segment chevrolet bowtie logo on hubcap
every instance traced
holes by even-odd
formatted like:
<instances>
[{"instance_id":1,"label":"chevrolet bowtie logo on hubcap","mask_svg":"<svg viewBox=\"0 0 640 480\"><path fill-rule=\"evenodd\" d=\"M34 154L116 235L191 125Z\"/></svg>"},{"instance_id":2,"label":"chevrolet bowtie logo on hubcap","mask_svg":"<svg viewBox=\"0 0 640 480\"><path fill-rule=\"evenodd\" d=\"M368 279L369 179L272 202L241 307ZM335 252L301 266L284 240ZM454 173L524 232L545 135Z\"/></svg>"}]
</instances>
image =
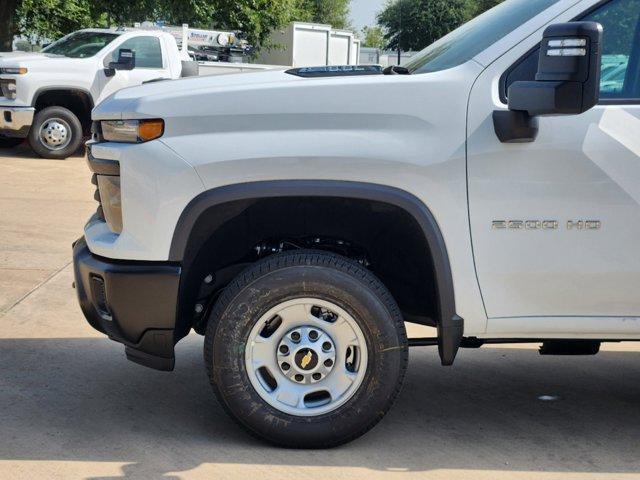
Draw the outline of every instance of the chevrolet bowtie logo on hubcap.
<instances>
[{"instance_id":1,"label":"chevrolet bowtie logo on hubcap","mask_svg":"<svg viewBox=\"0 0 640 480\"><path fill-rule=\"evenodd\" d=\"M295 358L296 363L300 369L307 371L315 368L318 362L318 357L316 353L312 350L307 348L303 348L296 353Z\"/></svg>"}]
</instances>

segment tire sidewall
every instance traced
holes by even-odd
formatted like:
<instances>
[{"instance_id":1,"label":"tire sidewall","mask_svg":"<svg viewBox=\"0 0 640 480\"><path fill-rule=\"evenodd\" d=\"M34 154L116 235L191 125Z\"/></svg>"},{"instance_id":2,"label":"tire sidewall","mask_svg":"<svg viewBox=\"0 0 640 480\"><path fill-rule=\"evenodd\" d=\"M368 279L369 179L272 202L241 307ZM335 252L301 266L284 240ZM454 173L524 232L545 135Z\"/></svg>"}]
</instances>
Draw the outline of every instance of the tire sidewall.
<instances>
[{"instance_id":1,"label":"tire sidewall","mask_svg":"<svg viewBox=\"0 0 640 480\"><path fill-rule=\"evenodd\" d=\"M331 446L346 442L368 430L384 415L397 394L406 366L406 335L398 312L383 301L378 292L364 284L362 280L342 271L325 267L299 265L280 269L267 273L240 290L223 312L212 312L219 314L213 338L205 339L213 342L212 382L219 398L234 417L256 434L282 445L301 447L324 445ZM301 297L322 299L338 305L350 314L359 325L365 338L368 351L367 371L361 385L352 397L334 411L312 417L293 416L280 411L265 402L252 385L245 364L245 349L248 343L249 335L255 324L268 310L283 302Z\"/></svg>"},{"instance_id":2,"label":"tire sidewall","mask_svg":"<svg viewBox=\"0 0 640 480\"><path fill-rule=\"evenodd\" d=\"M29 132L28 139L31 148L40 156L44 158L57 159L64 159L74 154L80 148L83 138L83 131L81 123L77 116L67 108L54 106L45 108L36 113L32 126ZM41 126L49 119L55 117L62 118L69 124L72 137L70 142L64 149L58 150L51 150L46 147L40 142L39 135Z\"/></svg>"}]
</instances>

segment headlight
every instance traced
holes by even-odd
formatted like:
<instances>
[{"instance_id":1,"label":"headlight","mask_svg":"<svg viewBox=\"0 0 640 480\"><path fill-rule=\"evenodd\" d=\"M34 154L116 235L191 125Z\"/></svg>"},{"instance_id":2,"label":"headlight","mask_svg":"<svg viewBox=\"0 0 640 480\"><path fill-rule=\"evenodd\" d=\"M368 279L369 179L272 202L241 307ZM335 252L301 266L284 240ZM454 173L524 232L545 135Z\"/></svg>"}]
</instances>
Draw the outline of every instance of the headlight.
<instances>
[{"instance_id":1,"label":"headlight","mask_svg":"<svg viewBox=\"0 0 640 480\"><path fill-rule=\"evenodd\" d=\"M101 126L103 138L108 141L130 143L141 143L156 139L162 136L164 132L164 121L160 119L155 119L151 120L129 120L107 121L102 121Z\"/></svg>"},{"instance_id":2,"label":"headlight","mask_svg":"<svg viewBox=\"0 0 640 480\"><path fill-rule=\"evenodd\" d=\"M29 69L22 67L3 67L5 68L0 68L0 74L11 74L22 75L27 73Z\"/></svg>"},{"instance_id":3,"label":"headlight","mask_svg":"<svg viewBox=\"0 0 640 480\"><path fill-rule=\"evenodd\" d=\"M15 99L17 95L17 89L15 80L8 80L4 79L0 81L0 87L2 94L5 98L11 99Z\"/></svg>"}]
</instances>

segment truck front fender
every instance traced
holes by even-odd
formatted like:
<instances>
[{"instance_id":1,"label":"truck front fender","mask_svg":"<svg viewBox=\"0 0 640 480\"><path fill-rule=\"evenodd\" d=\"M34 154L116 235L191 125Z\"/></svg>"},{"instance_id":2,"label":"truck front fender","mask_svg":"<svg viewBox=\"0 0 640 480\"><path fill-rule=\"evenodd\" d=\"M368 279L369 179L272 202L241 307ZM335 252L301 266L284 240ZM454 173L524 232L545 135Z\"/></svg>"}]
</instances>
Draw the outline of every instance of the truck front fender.
<instances>
[{"instance_id":1,"label":"truck front fender","mask_svg":"<svg viewBox=\"0 0 640 480\"><path fill-rule=\"evenodd\" d=\"M456 313L453 280L446 245L437 221L427 206L420 200L409 192L396 188L378 184L348 181L322 180L278 180L253 182L224 186L205 191L193 199L183 211L178 221L171 244L169 260L180 264L185 256L192 232L199 219L207 210L235 201L283 197L327 197L369 200L390 204L402 209L412 216L420 227L430 250L436 276L439 319L437 318L439 354L443 365L452 365L463 335L463 321Z\"/></svg>"}]
</instances>

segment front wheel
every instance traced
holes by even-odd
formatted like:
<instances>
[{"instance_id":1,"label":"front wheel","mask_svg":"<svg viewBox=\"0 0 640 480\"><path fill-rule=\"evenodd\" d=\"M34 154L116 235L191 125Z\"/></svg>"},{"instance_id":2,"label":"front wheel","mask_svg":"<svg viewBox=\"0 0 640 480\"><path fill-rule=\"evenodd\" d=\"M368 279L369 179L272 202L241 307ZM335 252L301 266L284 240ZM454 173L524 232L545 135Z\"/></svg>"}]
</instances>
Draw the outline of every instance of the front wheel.
<instances>
[{"instance_id":1,"label":"front wheel","mask_svg":"<svg viewBox=\"0 0 640 480\"><path fill-rule=\"evenodd\" d=\"M28 140L31 147L38 155L44 158L55 159L64 159L74 154L79 148L83 139L83 131L82 126L78 118L73 112L66 108L62 107L53 106L42 109L36 114L29 133Z\"/></svg>"},{"instance_id":2,"label":"front wheel","mask_svg":"<svg viewBox=\"0 0 640 480\"><path fill-rule=\"evenodd\" d=\"M408 354L406 332L398 307L388 291L372 273L348 259L328 253L299 251L269 257L248 269L228 286L211 313L205 339L205 361L214 392L225 409L251 433L278 445L301 448L327 448L351 441L372 428L388 411L399 392L406 370Z\"/></svg>"}]
</instances>

